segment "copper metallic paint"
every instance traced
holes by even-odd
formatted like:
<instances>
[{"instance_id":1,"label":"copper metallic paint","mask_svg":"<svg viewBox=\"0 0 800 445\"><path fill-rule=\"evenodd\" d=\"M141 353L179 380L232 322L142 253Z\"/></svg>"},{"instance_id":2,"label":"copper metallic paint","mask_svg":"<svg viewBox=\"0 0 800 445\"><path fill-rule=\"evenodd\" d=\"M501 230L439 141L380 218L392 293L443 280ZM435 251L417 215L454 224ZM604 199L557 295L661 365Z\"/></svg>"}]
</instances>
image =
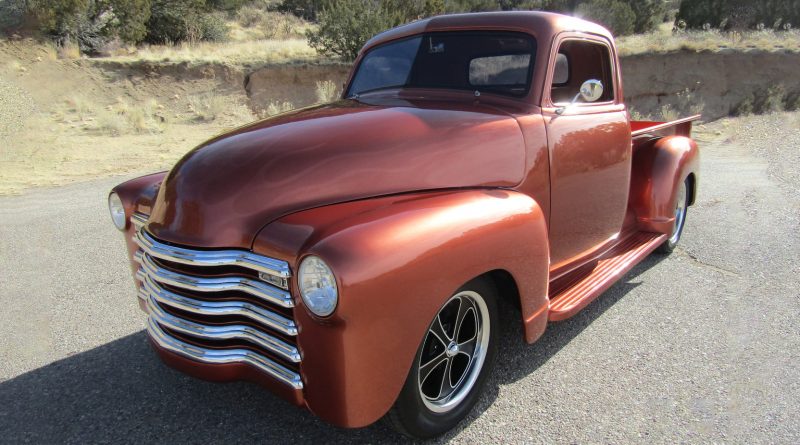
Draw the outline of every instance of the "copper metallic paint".
<instances>
[{"instance_id":1,"label":"copper metallic paint","mask_svg":"<svg viewBox=\"0 0 800 445\"><path fill-rule=\"evenodd\" d=\"M633 174L630 190L631 195L629 207L636 217L639 230L668 234L672 232L678 187L687 177L692 176L692 187L689 191L691 198L689 203L693 204L699 178L699 152L696 142L684 136L670 136L659 139L647 141L637 148L633 160Z\"/></svg>"},{"instance_id":2,"label":"copper metallic paint","mask_svg":"<svg viewBox=\"0 0 800 445\"><path fill-rule=\"evenodd\" d=\"M698 146L689 138L692 118L671 123L627 121L619 69L614 69L615 102L576 109L560 117L549 99L550 69L560 39L582 36L607 42L617 62L611 35L602 27L571 17L536 12L505 12L443 16L415 22L383 33L369 41L362 52L378 44L420 33L456 30L498 30L530 33L537 41L536 64L529 96L514 99L486 93L477 98L471 92L416 89L400 89L364 94L359 99L308 108L252 124L210 140L185 156L171 171L133 180L116 187L129 215L136 210L151 215L146 229L163 241L199 248L241 248L289 262L294 272L305 255L321 256L336 274L340 304L332 316L320 320L304 308L294 277L291 282L304 388L295 392L246 365L212 365L195 362L155 347L164 362L191 375L213 381L251 380L338 426L360 427L379 419L393 405L432 317L455 290L475 277L500 269L511 276L518 290L526 340L533 343L545 330L552 298L570 291L569 284L587 283L572 294L557 320L569 316L598 296L612 281L600 279L638 262L672 226L677 185L690 175L697 186ZM136 249L129 226L125 232L130 258ZM625 254L627 244L636 245L636 252Z\"/></svg>"},{"instance_id":3,"label":"copper metallic paint","mask_svg":"<svg viewBox=\"0 0 800 445\"><path fill-rule=\"evenodd\" d=\"M289 215L269 225L257 238L253 251L288 260L307 253L320 256L335 270L342 298L334 315L324 320L311 316L298 298L294 317L300 328L299 345L304 358L301 367L306 383L305 400L314 413L336 425L361 426L375 421L391 407L404 381L414 355L430 322L446 299L466 281L495 269L504 269L512 275L519 289L523 315L529 320L526 324L526 334L531 341L541 335L546 323L548 259L544 216L536 203L528 196L508 190L469 190L405 195L318 208Z\"/></svg>"},{"instance_id":4,"label":"copper metallic paint","mask_svg":"<svg viewBox=\"0 0 800 445\"><path fill-rule=\"evenodd\" d=\"M133 240L135 229L130 222L130 218L134 212L138 212L146 214L150 213L159 187L167 172L159 172L130 180L117 186L112 190L119 195L125 209L126 222L127 223L124 231L128 256L133 275L138 269L138 264L134 261L133 256L138 247Z\"/></svg>"},{"instance_id":5,"label":"copper metallic paint","mask_svg":"<svg viewBox=\"0 0 800 445\"><path fill-rule=\"evenodd\" d=\"M256 123L205 143L182 158L164 180L148 226L151 233L159 239L188 246L249 248L257 231L267 223L295 211L352 200L422 190L464 187L511 187L523 180L525 149L518 123L507 113L473 101L409 100L388 97L367 103L345 100Z\"/></svg>"}]
</instances>

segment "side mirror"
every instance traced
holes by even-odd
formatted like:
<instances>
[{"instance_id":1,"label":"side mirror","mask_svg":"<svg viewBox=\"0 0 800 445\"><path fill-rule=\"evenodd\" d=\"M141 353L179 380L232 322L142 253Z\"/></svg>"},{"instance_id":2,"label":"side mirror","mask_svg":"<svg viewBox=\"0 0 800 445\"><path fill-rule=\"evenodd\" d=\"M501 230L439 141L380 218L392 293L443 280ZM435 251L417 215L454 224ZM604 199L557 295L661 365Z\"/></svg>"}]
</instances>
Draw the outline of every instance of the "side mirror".
<instances>
[{"instance_id":1,"label":"side mirror","mask_svg":"<svg viewBox=\"0 0 800 445\"><path fill-rule=\"evenodd\" d=\"M590 103L597 101L602 97L604 90L601 80L591 79L586 81L582 84L578 94L573 99L568 106L557 108L556 113L561 116L567 109L577 103L580 98L585 102Z\"/></svg>"},{"instance_id":2,"label":"side mirror","mask_svg":"<svg viewBox=\"0 0 800 445\"><path fill-rule=\"evenodd\" d=\"M579 95L584 101L589 103L594 102L601 98L604 92L604 88L602 82L598 80L594 79L590 79L583 83L580 89Z\"/></svg>"}]
</instances>

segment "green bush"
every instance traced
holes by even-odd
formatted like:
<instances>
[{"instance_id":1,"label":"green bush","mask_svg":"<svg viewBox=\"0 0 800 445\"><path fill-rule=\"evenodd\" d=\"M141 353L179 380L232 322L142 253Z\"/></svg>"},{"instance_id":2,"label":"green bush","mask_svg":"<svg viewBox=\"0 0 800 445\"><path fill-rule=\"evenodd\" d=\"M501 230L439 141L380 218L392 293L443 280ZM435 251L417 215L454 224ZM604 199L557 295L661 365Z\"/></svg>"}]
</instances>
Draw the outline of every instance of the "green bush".
<instances>
[{"instance_id":1,"label":"green bush","mask_svg":"<svg viewBox=\"0 0 800 445\"><path fill-rule=\"evenodd\" d=\"M216 13L210 13L208 14L202 14L199 19L198 26L199 33L198 34L199 40L220 42L228 40L230 30L225 18L224 14Z\"/></svg>"},{"instance_id":2,"label":"green bush","mask_svg":"<svg viewBox=\"0 0 800 445\"><path fill-rule=\"evenodd\" d=\"M580 4L575 11L576 15L601 24L608 28L614 35L628 35L634 32L636 21L636 16L631 8L627 3L616 0L593 0Z\"/></svg>"},{"instance_id":3,"label":"green bush","mask_svg":"<svg viewBox=\"0 0 800 445\"><path fill-rule=\"evenodd\" d=\"M226 11L233 12L237 11L249 1L247 0L207 0L207 5L212 9L220 11Z\"/></svg>"},{"instance_id":4,"label":"green bush","mask_svg":"<svg viewBox=\"0 0 800 445\"><path fill-rule=\"evenodd\" d=\"M625 0L632 10L635 16L634 29L634 33L644 33L654 30L658 25L662 23L667 9L664 0Z\"/></svg>"},{"instance_id":5,"label":"green bush","mask_svg":"<svg viewBox=\"0 0 800 445\"><path fill-rule=\"evenodd\" d=\"M97 52L111 40L118 38L127 42L136 43L142 40L146 33L146 23L150 17L150 0L30 0L26 2L27 14L34 19L41 31L60 43L77 42L83 52L91 54Z\"/></svg>"},{"instance_id":6,"label":"green bush","mask_svg":"<svg viewBox=\"0 0 800 445\"><path fill-rule=\"evenodd\" d=\"M110 24L109 31L111 35L116 36L126 42L135 43L141 42L147 34L147 23L151 15L151 0L109 0L105 2L107 9L112 11L114 17Z\"/></svg>"},{"instance_id":7,"label":"green bush","mask_svg":"<svg viewBox=\"0 0 800 445\"><path fill-rule=\"evenodd\" d=\"M322 10L326 0L283 0L278 6L279 11L293 14L306 20L316 21L318 18L318 13Z\"/></svg>"},{"instance_id":8,"label":"green bush","mask_svg":"<svg viewBox=\"0 0 800 445\"><path fill-rule=\"evenodd\" d=\"M319 13L319 28L315 31L308 31L307 36L310 46L325 55L341 57L347 60L354 60L357 56L360 49L369 38L382 31L393 26L391 15L381 4L380 0L337 0L326 4Z\"/></svg>"},{"instance_id":9,"label":"green bush","mask_svg":"<svg viewBox=\"0 0 800 445\"><path fill-rule=\"evenodd\" d=\"M0 31L9 32L22 26L25 21L27 13L27 6L23 0L0 0Z\"/></svg>"},{"instance_id":10,"label":"green bush","mask_svg":"<svg viewBox=\"0 0 800 445\"><path fill-rule=\"evenodd\" d=\"M762 0L758 1L744 0L682 0L679 9L675 23L682 27L698 29L711 28L717 28L726 30L735 29L755 29L762 28L785 29L800 26L800 0Z\"/></svg>"},{"instance_id":11,"label":"green bush","mask_svg":"<svg viewBox=\"0 0 800 445\"><path fill-rule=\"evenodd\" d=\"M205 0L152 0L151 17L147 24L147 33L146 40L150 43L174 43L184 41L197 41L201 40L222 41L227 39L229 31L222 14L209 14L209 7Z\"/></svg>"}]
</instances>

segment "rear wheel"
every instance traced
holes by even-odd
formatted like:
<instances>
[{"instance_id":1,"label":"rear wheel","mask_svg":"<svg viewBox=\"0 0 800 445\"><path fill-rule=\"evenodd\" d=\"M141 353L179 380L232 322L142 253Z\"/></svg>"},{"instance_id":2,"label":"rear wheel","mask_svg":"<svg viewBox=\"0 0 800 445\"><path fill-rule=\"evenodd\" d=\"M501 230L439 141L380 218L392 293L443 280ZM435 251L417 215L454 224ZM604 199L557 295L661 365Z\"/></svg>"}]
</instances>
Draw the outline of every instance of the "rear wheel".
<instances>
[{"instance_id":1,"label":"rear wheel","mask_svg":"<svg viewBox=\"0 0 800 445\"><path fill-rule=\"evenodd\" d=\"M479 278L460 288L441 308L431 323L419 348L404 386L398 399L386 418L401 433L417 438L430 438L452 429L469 413L478 399L495 361L497 337L499 327L496 297L496 290L491 282Z\"/></svg>"},{"instance_id":2,"label":"rear wheel","mask_svg":"<svg viewBox=\"0 0 800 445\"><path fill-rule=\"evenodd\" d=\"M671 253L677 245L680 239L685 223L688 209L689 197L687 192L689 179L687 178L679 187L675 211L674 218L675 218L675 222L673 230L669 238L658 248L657 252L666 254Z\"/></svg>"}]
</instances>

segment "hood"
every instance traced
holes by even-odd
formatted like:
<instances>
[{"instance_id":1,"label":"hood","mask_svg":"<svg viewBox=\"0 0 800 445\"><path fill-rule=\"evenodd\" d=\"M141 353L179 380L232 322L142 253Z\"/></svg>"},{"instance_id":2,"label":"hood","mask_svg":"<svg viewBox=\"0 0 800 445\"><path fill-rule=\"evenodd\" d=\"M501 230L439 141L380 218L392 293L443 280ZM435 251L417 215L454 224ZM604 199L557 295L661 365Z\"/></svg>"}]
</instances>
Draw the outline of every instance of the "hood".
<instances>
[{"instance_id":1,"label":"hood","mask_svg":"<svg viewBox=\"0 0 800 445\"><path fill-rule=\"evenodd\" d=\"M169 172L159 191L148 226L150 233L165 241L199 247L229 247L250 248L258 230L281 216L305 209L364 198L415 191L470 187L511 187L521 182L525 161L524 141L516 119L491 107L471 101L466 103L425 101L411 102L395 98L369 101L344 100L331 104L304 109L252 124L214 138L191 151Z\"/></svg>"}]
</instances>

